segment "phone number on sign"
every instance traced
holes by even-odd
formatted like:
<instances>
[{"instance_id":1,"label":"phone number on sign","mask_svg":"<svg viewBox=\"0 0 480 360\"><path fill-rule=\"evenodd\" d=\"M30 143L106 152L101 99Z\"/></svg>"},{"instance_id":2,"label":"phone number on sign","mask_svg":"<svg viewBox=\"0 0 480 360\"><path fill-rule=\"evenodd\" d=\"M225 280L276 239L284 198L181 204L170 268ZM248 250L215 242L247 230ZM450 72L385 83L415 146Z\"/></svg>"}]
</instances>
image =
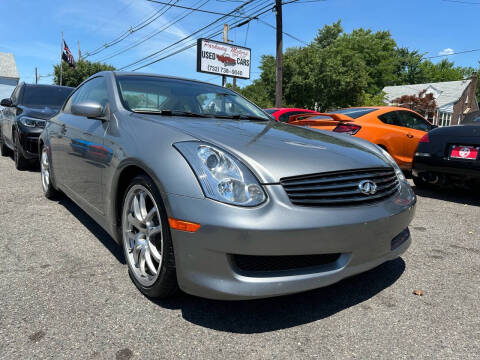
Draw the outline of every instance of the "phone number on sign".
<instances>
[{"instance_id":1,"label":"phone number on sign","mask_svg":"<svg viewBox=\"0 0 480 360\"><path fill-rule=\"evenodd\" d=\"M208 71L220 73L227 75L239 76L243 76L243 71L239 70L232 69L232 70L218 66L208 65L207 70L208 68Z\"/></svg>"}]
</instances>

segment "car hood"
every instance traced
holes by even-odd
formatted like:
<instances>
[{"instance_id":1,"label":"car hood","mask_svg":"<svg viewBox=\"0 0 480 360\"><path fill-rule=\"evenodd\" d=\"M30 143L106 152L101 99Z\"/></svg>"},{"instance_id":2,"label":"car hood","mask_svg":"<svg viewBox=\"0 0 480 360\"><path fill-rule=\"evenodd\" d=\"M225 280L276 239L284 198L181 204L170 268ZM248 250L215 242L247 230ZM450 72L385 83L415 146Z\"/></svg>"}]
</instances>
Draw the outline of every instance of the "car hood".
<instances>
[{"instance_id":1,"label":"car hood","mask_svg":"<svg viewBox=\"0 0 480 360\"><path fill-rule=\"evenodd\" d=\"M21 106L22 111L21 115L25 116L29 116L35 118L47 120L54 116L60 109L60 107L27 107L23 106L22 108Z\"/></svg>"},{"instance_id":2,"label":"car hood","mask_svg":"<svg viewBox=\"0 0 480 360\"><path fill-rule=\"evenodd\" d=\"M176 117L169 119L162 117L160 121L164 124L175 128L195 138L218 146L233 154L255 171L262 183L277 183L281 178L307 174L355 169L391 166L373 144L367 144L362 140L356 139L347 135L320 131L313 131L306 128L298 127L273 121L261 122L238 120L183 118Z\"/></svg>"}]
</instances>

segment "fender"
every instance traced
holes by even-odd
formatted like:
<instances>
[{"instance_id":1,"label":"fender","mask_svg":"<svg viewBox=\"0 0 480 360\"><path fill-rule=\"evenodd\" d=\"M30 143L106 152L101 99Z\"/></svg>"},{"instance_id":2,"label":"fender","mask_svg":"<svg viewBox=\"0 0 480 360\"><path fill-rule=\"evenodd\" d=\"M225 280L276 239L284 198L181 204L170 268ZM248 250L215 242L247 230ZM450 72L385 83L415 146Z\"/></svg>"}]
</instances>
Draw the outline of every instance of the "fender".
<instances>
[{"instance_id":1,"label":"fender","mask_svg":"<svg viewBox=\"0 0 480 360\"><path fill-rule=\"evenodd\" d=\"M107 192L104 199L108 202L107 207L108 214L107 215L111 221L112 226L111 233L116 235L115 240L120 243L120 239L118 231L120 225L117 218L117 210L118 202L117 195L120 177L124 170L130 166L134 166L138 168L148 175L153 181L161 195L167 214L171 214L171 209L165 189L162 183L149 166L142 161L136 158L129 158L121 161L110 181L110 186L105 182L105 188Z\"/></svg>"}]
</instances>

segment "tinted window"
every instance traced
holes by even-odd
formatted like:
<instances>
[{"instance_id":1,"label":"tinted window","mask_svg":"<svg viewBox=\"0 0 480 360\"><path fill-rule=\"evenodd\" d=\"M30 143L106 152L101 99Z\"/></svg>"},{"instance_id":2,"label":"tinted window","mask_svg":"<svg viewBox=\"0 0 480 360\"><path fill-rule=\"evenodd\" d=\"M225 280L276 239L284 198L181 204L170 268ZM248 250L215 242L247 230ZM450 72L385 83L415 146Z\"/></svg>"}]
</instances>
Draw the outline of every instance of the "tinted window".
<instances>
[{"instance_id":1,"label":"tinted window","mask_svg":"<svg viewBox=\"0 0 480 360\"><path fill-rule=\"evenodd\" d=\"M21 87L21 85L18 85L14 90L12 93L11 97L10 97L13 103L16 104L18 99L18 97Z\"/></svg>"},{"instance_id":2,"label":"tinted window","mask_svg":"<svg viewBox=\"0 0 480 360\"><path fill-rule=\"evenodd\" d=\"M391 111L393 112L386 113L379 116L378 117L383 123L391 125L401 126L399 122L398 118L396 114L396 111Z\"/></svg>"},{"instance_id":3,"label":"tinted window","mask_svg":"<svg viewBox=\"0 0 480 360\"><path fill-rule=\"evenodd\" d=\"M425 119L424 119L420 116L412 112L406 111L397 111L397 115L399 119L400 126L423 131L428 131L431 129L431 125L427 123Z\"/></svg>"},{"instance_id":4,"label":"tinted window","mask_svg":"<svg viewBox=\"0 0 480 360\"><path fill-rule=\"evenodd\" d=\"M374 111L378 109L374 108L350 108L348 109L343 109L337 110L330 113L339 114L344 114L354 119L358 118Z\"/></svg>"},{"instance_id":5,"label":"tinted window","mask_svg":"<svg viewBox=\"0 0 480 360\"><path fill-rule=\"evenodd\" d=\"M272 114L276 112L278 110L274 109L264 109L265 112L269 114Z\"/></svg>"},{"instance_id":6,"label":"tinted window","mask_svg":"<svg viewBox=\"0 0 480 360\"><path fill-rule=\"evenodd\" d=\"M83 102L96 102L102 105L106 105L108 98L107 88L106 81L104 77L97 77L90 80L81 86L75 93L72 97L72 103L77 104Z\"/></svg>"},{"instance_id":7,"label":"tinted window","mask_svg":"<svg viewBox=\"0 0 480 360\"><path fill-rule=\"evenodd\" d=\"M263 111L250 102L229 89L209 84L191 81L150 76L118 76L117 79L121 97L125 106L132 111L161 111L165 110L174 111L186 111L204 115L221 116L229 116L238 115L259 117L268 120L268 118Z\"/></svg>"},{"instance_id":8,"label":"tinted window","mask_svg":"<svg viewBox=\"0 0 480 360\"><path fill-rule=\"evenodd\" d=\"M73 89L67 87L47 86L43 86L27 85L24 90L23 97L23 105L31 107L37 107L37 106L58 108L64 103L66 98L69 96Z\"/></svg>"}]
</instances>

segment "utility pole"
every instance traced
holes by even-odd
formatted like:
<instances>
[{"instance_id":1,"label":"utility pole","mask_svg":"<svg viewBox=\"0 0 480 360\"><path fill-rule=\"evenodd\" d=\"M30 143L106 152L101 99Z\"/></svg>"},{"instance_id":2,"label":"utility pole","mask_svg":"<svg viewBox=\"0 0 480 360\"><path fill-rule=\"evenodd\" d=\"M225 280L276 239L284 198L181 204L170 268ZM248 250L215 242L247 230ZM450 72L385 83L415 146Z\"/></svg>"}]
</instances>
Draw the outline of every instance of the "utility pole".
<instances>
[{"instance_id":1,"label":"utility pole","mask_svg":"<svg viewBox=\"0 0 480 360\"><path fill-rule=\"evenodd\" d=\"M78 54L78 59L77 61L81 60L82 55L81 57L80 41L78 40L77 40Z\"/></svg>"},{"instance_id":2,"label":"utility pole","mask_svg":"<svg viewBox=\"0 0 480 360\"><path fill-rule=\"evenodd\" d=\"M60 81L59 85L61 86L62 84L63 70L63 66L62 62L63 62L62 56L63 58L64 45L63 34L63 30L61 33L61 45L60 62Z\"/></svg>"},{"instance_id":3,"label":"utility pole","mask_svg":"<svg viewBox=\"0 0 480 360\"><path fill-rule=\"evenodd\" d=\"M229 26L228 24L224 24L223 31L223 42L228 43L228 36ZM222 75L222 86L225 87L226 85L226 81L227 79L225 75Z\"/></svg>"},{"instance_id":4,"label":"utility pole","mask_svg":"<svg viewBox=\"0 0 480 360\"><path fill-rule=\"evenodd\" d=\"M35 67L35 84L38 84L38 74L37 67Z\"/></svg>"},{"instance_id":5,"label":"utility pole","mask_svg":"<svg viewBox=\"0 0 480 360\"><path fill-rule=\"evenodd\" d=\"M276 80L275 103L275 107L280 108L282 107L282 100L283 96L282 92L283 78L283 36L282 13L282 0L275 0L276 22Z\"/></svg>"}]
</instances>

